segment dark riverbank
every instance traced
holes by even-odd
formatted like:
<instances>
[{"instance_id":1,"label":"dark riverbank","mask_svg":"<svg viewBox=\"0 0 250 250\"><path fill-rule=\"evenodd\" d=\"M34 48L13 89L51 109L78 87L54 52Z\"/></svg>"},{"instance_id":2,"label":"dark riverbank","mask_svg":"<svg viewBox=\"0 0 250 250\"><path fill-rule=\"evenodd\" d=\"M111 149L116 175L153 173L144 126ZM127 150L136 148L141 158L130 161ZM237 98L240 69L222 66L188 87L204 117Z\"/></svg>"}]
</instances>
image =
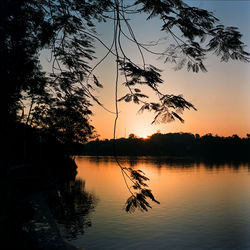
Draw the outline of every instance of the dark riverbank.
<instances>
[{"instance_id":1,"label":"dark riverbank","mask_svg":"<svg viewBox=\"0 0 250 250\"><path fill-rule=\"evenodd\" d=\"M48 203L45 198L48 191L54 190L62 183L70 179L74 179L77 173L77 167L74 161L70 156L75 149L73 144L67 144L63 143L46 131L39 130L18 122L10 122L8 128L4 134L4 139L2 142L2 148L0 184L1 203L0 210L0 227L1 247L4 249L74 249L65 243L57 229L56 225L48 207Z\"/></svg>"},{"instance_id":2,"label":"dark riverbank","mask_svg":"<svg viewBox=\"0 0 250 250\"><path fill-rule=\"evenodd\" d=\"M77 172L74 160L68 157L62 156L59 158L52 158L44 160L36 165L31 164L13 165L9 167L8 174L0 180L1 186L2 201L1 210L1 242L3 249L73 249L78 249L64 241L60 234L56 224L48 206L46 199L46 193L52 190L69 178L74 178Z\"/></svg>"}]
</instances>

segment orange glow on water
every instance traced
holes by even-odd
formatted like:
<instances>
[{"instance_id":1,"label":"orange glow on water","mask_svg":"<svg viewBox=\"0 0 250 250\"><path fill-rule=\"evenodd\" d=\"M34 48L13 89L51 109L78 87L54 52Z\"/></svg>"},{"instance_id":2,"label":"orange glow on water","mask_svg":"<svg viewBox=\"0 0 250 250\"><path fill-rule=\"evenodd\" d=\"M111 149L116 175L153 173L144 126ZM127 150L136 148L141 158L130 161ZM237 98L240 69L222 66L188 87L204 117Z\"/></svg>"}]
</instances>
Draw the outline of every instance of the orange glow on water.
<instances>
[{"instance_id":1,"label":"orange glow on water","mask_svg":"<svg viewBox=\"0 0 250 250\"><path fill-rule=\"evenodd\" d=\"M119 168L112 157L76 157L76 161L78 168L78 177L85 181L85 190L95 196L97 200L97 204L91 216L92 227L78 240L80 247L94 246L98 249L108 248L110 244L126 248L129 240L131 249L141 249L145 248L154 249L156 245L156 240L160 238L159 245L163 249L184 249L187 244L193 249L202 249L210 244L211 249L221 248L233 237L232 244L236 241L236 249L238 246L239 232L243 233L243 242L249 242L250 206L249 199L250 195L249 164L242 164L236 165L232 164L214 165L201 163L197 164L180 162L171 164L164 162L154 161L158 158L146 157L131 158L127 157L120 157L121 165L141 169L150 178L149 187L160 204L150 202L153 208L144 213L137 211L131 214L123 210L125 202L130 195L123 180L121 172ZM222 244L218 237L223 239ZM146 243L144 239L150 239Z\"/></svg>"},{"instance_id":2,"label":"orange glow on water","mask_svg":"<svg viewBox=\"0 0 250 250\"><path fill-rule=\"evenodd\" d=\"M148 185L157 199L161 202L161 205L153 204L154 209L161 209L161 207L178 205L178 207L182 204L192 206L192 201L200 196L201 202L205 202L208 197L214 197L215 202L221 199L237 199L239 189L249 185L248 181L249 177L243 172L237 172L228 165L220 168L211 168L202 164L197 165L193 164L191 168L186 165L170 165L166 163L156 164L150 161L150 157L138 157L136 161L131 160L127 157L122 157L121 162L123 166L130 167L132 166L143 171L149 179ZM86 190L105 196L106 201L117 199L118 201L117 206L122 206L130 194L129 193L122 177L121 171L117 164L112 157L77 157L76 162L78 169L78 176L86 180ZM248 195L250 194L248 190ZM181 204L176 204L181 202Z\"/></svg>"}]
</instances>

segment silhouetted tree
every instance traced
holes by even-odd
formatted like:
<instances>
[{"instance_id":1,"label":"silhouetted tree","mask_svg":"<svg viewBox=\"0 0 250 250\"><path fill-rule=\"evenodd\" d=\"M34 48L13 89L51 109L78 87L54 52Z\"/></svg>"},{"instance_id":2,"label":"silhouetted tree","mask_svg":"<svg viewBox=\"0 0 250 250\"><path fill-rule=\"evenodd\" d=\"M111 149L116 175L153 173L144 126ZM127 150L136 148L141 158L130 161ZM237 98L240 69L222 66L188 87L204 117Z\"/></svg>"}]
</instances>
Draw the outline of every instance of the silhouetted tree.
<instances>
[{"instance_id":1,"label":"silhouetted tree","mask_svg":"<svg viewBox=\"0 0 250 250\"><path fill-rule=\"evenodd\" d=\"M162 122L168 122L177 119L183 122L181 115L185 109L195 109L194 105L187 101L180 95L175 95L161 92L158 87L163 83L160 70L145 61L144 53L149 53L159 56L166 62L176 63L176 69L186 68L196 73L200 70L205 73L204 58L213 51L223 61L234 60L249 61L249 53L245 52L239 31L234 27L226 27L219 23L217 18L211 13L205 10L189 6L181 0L136 0L132 1L114 0L95 0L91 1L79 0L2 0L0 8L0 39L1 77L6 86L6 91L1 94L2 131L7 131L10 121L24 122L28 126L36 127L53 135L61 141L83 141L91 137L94 128L89 124L90 102L94 101L99 105L104 106L93 93L94 87L103 87L98 78L94 75L94 71L105 59L109 54L114 56L117 71L115 84L116 102L114 133L115 139L116 123L119 114L117 102L122 100L141 105L140 111L149 110L155 113L153 123ZM159 53L154 52L150 46L159 44L145 44L138 41L130 24L131 15L146 13L148 20L157 16L162 22L161 30L172 36L174 43L166 46L165 50ZM114 30L111 47L104 43L95 31L96 22L112 21ZM134 43L141 56L141 63L134 63L123 50L122 39L126 39ZM41 68L39 58L39 53L43 48L51 52L51 74L44 73ZM94 44L98 40L107 50L106 55L97 61L92 68L89 63L94 59ZM129 92L122 97L118 99L118 71L124 75L124 84ZM159 98L157 102L147 101L149 97L141 92L141 86L148 86ZM121 167L122 171L127 171L126 176L134 177L132 170ZM140 197L150 195L138 187ZM7 133L3 142L7 142Z\"/></svg>"},{"instance_id":2,"label":"silhouetted tree","mask_svg":"<svg viewBox=\"0 0 250 250\"><path fill-rule=\"evenodd\" d=\"M203 136L199 136L188 133L174 133L162 134L158 133L152 135L146 140L140 138L132 139L134 140L121 138L116 140L116 147L117 155L138 156L159 156L182 157L186 157L196 159L207 159L214 160L218 159L226 161L230 161L234 159L245 161L249 160L250 143L248 137L242 138L236 135L228 137L213 136L212 134L207 134ZM110 140L100 141L96 142L90 142L85 145L85 150L83 153L87 155L110 155L112 142Z\"/></svg>"},{"instance_id":3,"label":"silhouetted tree","mask_svg":"<svg viewBox=\"0 0 250 250\"><path fill-rule=\"evenodd\" d=\"M131 133L131 135L130 133L128 138L132 140L133 139L137 138L135 134Z\"/></svg>"},{"instance_id":4,"label":"silhouetted tree","mask_svg":"<svg viewBox=\"0 0 250 250\"><path fill-rule=\"evenodd\" d=\"M25 121L29 124L35 126L35 119L54 114L49 112L42 113L41 109L60 109L64 105L64 111L68 110L68 100L77 97L77 114L81 113L85 116L89 115L89 98L101 104L91 91L94 86L103 87L92 71L107 57L102 58L92 69L88 63L94 59L94 41L99 41L108 49L107 54L113 54L121 71L125 77L125 85L130 92L119 100L131 101L142 105L140 110L153 110L156 114L153 122L165 122L177 119L184 121L179 114L186 108L195 108L192 104L188 102L181 96L161 93L158 89L158 85L162 83L161 71L145 62L144 53L160 54L166 62L170 61L177 64L178 69L186 65L188 70L196 72L206 70L203 62L207 53L214 52L225 62L230 59L248 61L249 54L244 51L244 46L240 40L241 36L236 27L224 27L213 14L205 10L189 6L180 0L163 1L139 0L128 3L122 0L99 0L89 1L67 0L40 0L36 1L2 0L1 5L1 68L2 78L6 86L4 97L3 113L5 118L12 116ZM157 16L162 22L161 30L172 36L176 44L171 44L162 53L155 53L145 44L138 42L128 20L131 14L147 13L149 19ZM112 46L108 47L98 36L94 29L96 22L111 20L114 20L114 33ZM142 67L135 63L125 54L121 42L123 38L133 41L141 53ZM45 48L51 51L51 61L52 71L50 75L43 73L40 66L38 53ZM147 96L140 92L140 85L148 85L159 97L159 102L145 102ZM179 33L172 32L174 28L179 28ZM24 117L26 108L29 107L28 115ZM129 34L124 33L125 28L129 29ZM70 115L75 109L69 111ZM45 127L45 119L42 123Z\"/></svg>"}]
</instances>

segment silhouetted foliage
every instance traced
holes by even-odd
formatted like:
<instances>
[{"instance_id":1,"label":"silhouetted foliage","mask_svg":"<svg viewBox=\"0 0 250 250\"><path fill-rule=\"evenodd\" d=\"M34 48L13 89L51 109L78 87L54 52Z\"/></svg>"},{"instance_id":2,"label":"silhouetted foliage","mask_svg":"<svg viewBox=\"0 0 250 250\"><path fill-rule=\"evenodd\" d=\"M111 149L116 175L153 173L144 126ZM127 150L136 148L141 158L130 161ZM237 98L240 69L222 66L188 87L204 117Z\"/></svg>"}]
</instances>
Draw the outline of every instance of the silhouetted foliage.
<instances>
[{"instance_id":1,"label":"silhouetted foliage","mask_svg":"<svg viewBox=\"0 0 250 250\"><path fill-rule=\"evenodd\" d=\"M241 138L236 135L229 137L224 137L214 136L211 134L207 134L203 136L197 135L199 134L194 135L190 133L171 133L165 134L157 133L152 135L147 139L135 137L133 138L129 137L128 139L122 138L116 140L116 147L117 155L156 155L178 157L198 158L230 160L234 159L243 160L250 160L249 151L250 153L250 141L249 137ZM82 152L87 155L110 155L112 148L112 140L101 140L97 141L92 141L84 145Z\"/></svg>"},{"instance_id":2,"label":"silhouetted foliage","mask_svg":"<svg viewBox=\"0 0 250 250\"><path fill-rule=\"evenodd\" d=\"M155 199L150 189L142 189L141 188L140 193L136 193L136 195L132 195L131 198L130 196L126 202L125 207L126 212L134 212L137 208L141 210L142 211L148 211L148 208L152 208L148 202L147 202L146 198L150 198L153 201L159 204L161 203ZM138 187L136 186L133 188L137 189Z\"/></svg>"},{"instance_id":3,"label":"silhouetted foliage","mask_svg":"<svg viewBox=\"0 0 250 250\"><path fill-rule=\"evenodd\" d=\"M128 139L123 138L107 140L98 140L92 141L84 145L82 153L86 155L112 155L112 149L115 142L116 155L115 160L120 167L123 173L124 180L131 195L127 200L125 204L125 210L128 212L133 212L137 209L143 211L147 211L151 206L147 200L147 197L154 202L159 203L154 197L146 182L148 179L141 170L136 170L131 167L122 167L122 160L119 156L117 160L118 155L132 156L151 155L177 157L184 157L190 159L200 159L210 162L214 160L227 161L237 160L244 161L250 161L250 142L249 138L241 138L235 135L231 137L220 137L209 134L203 136L190 134L191 133L171 133L167 134L155 133L147 139L137 137L133 134L130 134ZM157 158L160 165L162 160ZM133 165L136 164L136 159ZM167 162L171 161L169 158Z\"/></svg>"},{"instance_id":4,"label":"silhouetted foliage","mask_svg":"<svg viewBox=\"0 0 250 250\"><path fill-rule=\"evenodd\" d=\"M149 53L159 56L166 62L176 63L176 69L186 68L196 73L200 70L206 72L204 61L205 57L212 52L220 57L222 61L234 60L249 61L249 53L244 51L244 46L240 39L241 35L235 27L225 27L208 11L189 6L180 0L136 0L132 1L114 0L95 0L91 1L67 0L2 0L0 8L0 37L1 77L6 87L1 96L1 113L2 117L1 130L4 134L3 145L7 145L4 153L12 150L8 141L11 133L9 129L11 123L24 123L24 144L26 144L26 133L32 128L42 139L54 137L57 142L68 144L78 142L82 143L93 137L94 129L89 122L91 102L95 102L106 109L99 99L93 94L94 89L104 87L93 71L102 63L109 54L114 56L117 72L115 84L116 96L116 118L114 128L114 139L118 113L118 99L141 105L140 111L149 110L155 113L153 123L179 120L183 122L182 114L185 109L197 109L180 95L161 93L158 87L163 83L161 76L161 70L146 62L144 54ZM138 41L129 22L131 15L146 13L148 20L157 16L162 22L161 30L171 36L174 43L168 44L164 52L156 53L151 48L152 44L145 44ZM99 22L112 21L114 30L111 47L107 45L95 31L95 25ZM141 56L141 63L135 63L123 52L122 39L130 40L137 48ZM44 49L51 54L51 72L43 72L38 54ZM107 51L106 55L100 59L91 67L89 63L95 59L95 42L100 42ZM117 88L119 72L124 75L124 84L128 91L123 97L118 98ZM148 96L142 93L141 86L149 87L158 98L158 102L147 101ZM148 207L145 198L150 196L148 191L135 196L138 202ZM133 142L143 147L136 137ZM158 42L153 43L157 47ZM6 157L4 164L8 161Z\"/></svg>"},{"instance_id":5,"label":"silhouetted foliage","mask_svg":"<svg viewBox=\"0 0 250 250\"><path fill-rule=\"evenodd\" d=\"M147 198L152 199L150 200L154 202L160 204L160 202L155 199L150 189L147 188L149 184L145 183L150 179L146 177L144 172L140 170L136 170L132 168L124 167L122 167L122 171L124 179L124 180L131 195L127 200L125 204L125 211L131 213L138 209L142 211L148 211L148 208L152 208L150 204L148 203ZM129 186L127 179L131 181L132 185L133 186Z\"/></svg>"},{"instance_id":6,"label":"silhouetted foliage","mask_svg":"<svg viewBox=\"0 0 250 250\"><path fill-rule=\"evenodd\" d=\"M121 0L99 0L89 1L67 0L40 0L36 1L2 0L1 5L0 39L1 47L0 51L1 59L1 78L5 84L4 101L1 106L3 110L2 115L5 121L2 125L7 128L9 119L23 122L30 126L46 129L62 141L82 141L90 137L94 129L89 123L88 118L91 113L90 108L90 99L102 105L92 92L95 87L102 87L100 81L93 73L96 67L105 59L108 54L113 54L125 78L125 85L130 92L119 99L127 102L132 101L137 104L141 104L141 110L152 110L156 114L153 122L167 122L177 119L183 121L181 114L184 109L195 108L180 95L162 94L157 87L162 83L161 70L145 62L144 53L155 54L163 58L165 62L175 62L178 70L186 65L188 70L192 69L193 72L206 71L203 61L208 53L213 52L223 61L234 60L248 61L249 54L245 52L239 31L234 27L224 27L213 14L205 10L189 6L180 0L165 1L140 0L128 2ZM157 16L162 22L161 30L171 36L176 44L170 44L164 52L156 53L146 44L138 42L129 21L130 15L145 13L149 19ZM112 47L107 46L95 31L96 22L103 22L114 20L114 31ZM124 52L121 40L125 38L133 42L141 54L142 67L130 60ZM51 74L43 72L40 65L39 52L44 49L51 52ZM107 55L91 68L89 62L95 59L94 55L95 51L94 44L95 40L99 42L107 49ZM159 97L159 102L146 102L147 96L141 92L140 85L145 85L151 88ZM130 34L125 34L125 26L128 30ZM172 32L177 28L180 32ZM69 117L63 119L63 115ZM82 122L82 127L78 126ZM155 42L155 46L159 43Z\"/></svg>"}]
</instances>

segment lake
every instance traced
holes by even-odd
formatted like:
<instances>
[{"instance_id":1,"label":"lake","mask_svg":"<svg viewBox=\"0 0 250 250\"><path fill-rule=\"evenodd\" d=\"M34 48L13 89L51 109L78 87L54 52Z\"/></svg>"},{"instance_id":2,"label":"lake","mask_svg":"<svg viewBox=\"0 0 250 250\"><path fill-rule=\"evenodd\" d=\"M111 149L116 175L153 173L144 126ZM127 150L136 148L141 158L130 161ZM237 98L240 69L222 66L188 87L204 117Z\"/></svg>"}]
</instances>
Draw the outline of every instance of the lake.
<instances>
[{"instance_id":1,"label":"lake","mask_svg":"<svg viewBox=\"0 0 250 250\"><path fill-rule=\"evenodd\" d=\"M140 169L150 178L149 187L160 204L150 203L153 207L147 212L137 211L133 213L125 213L124 204L129 195L120 170L113 157L90 157L85 156L74 158L78 167L77 181L82 180L84 190L91 198L92 206L87 213L82 214L85 225L79 230L74 226L74 235L67 235L67 228L73 225L67 225L59 224L63 236L70 240L72 244L85 249L216 249L250 249L250 165L241 163L219 164L177 160L170 160L166 158L142 157L133 158L121 157L120 162L124 166Z\"/></svg>"}]
</instances>

